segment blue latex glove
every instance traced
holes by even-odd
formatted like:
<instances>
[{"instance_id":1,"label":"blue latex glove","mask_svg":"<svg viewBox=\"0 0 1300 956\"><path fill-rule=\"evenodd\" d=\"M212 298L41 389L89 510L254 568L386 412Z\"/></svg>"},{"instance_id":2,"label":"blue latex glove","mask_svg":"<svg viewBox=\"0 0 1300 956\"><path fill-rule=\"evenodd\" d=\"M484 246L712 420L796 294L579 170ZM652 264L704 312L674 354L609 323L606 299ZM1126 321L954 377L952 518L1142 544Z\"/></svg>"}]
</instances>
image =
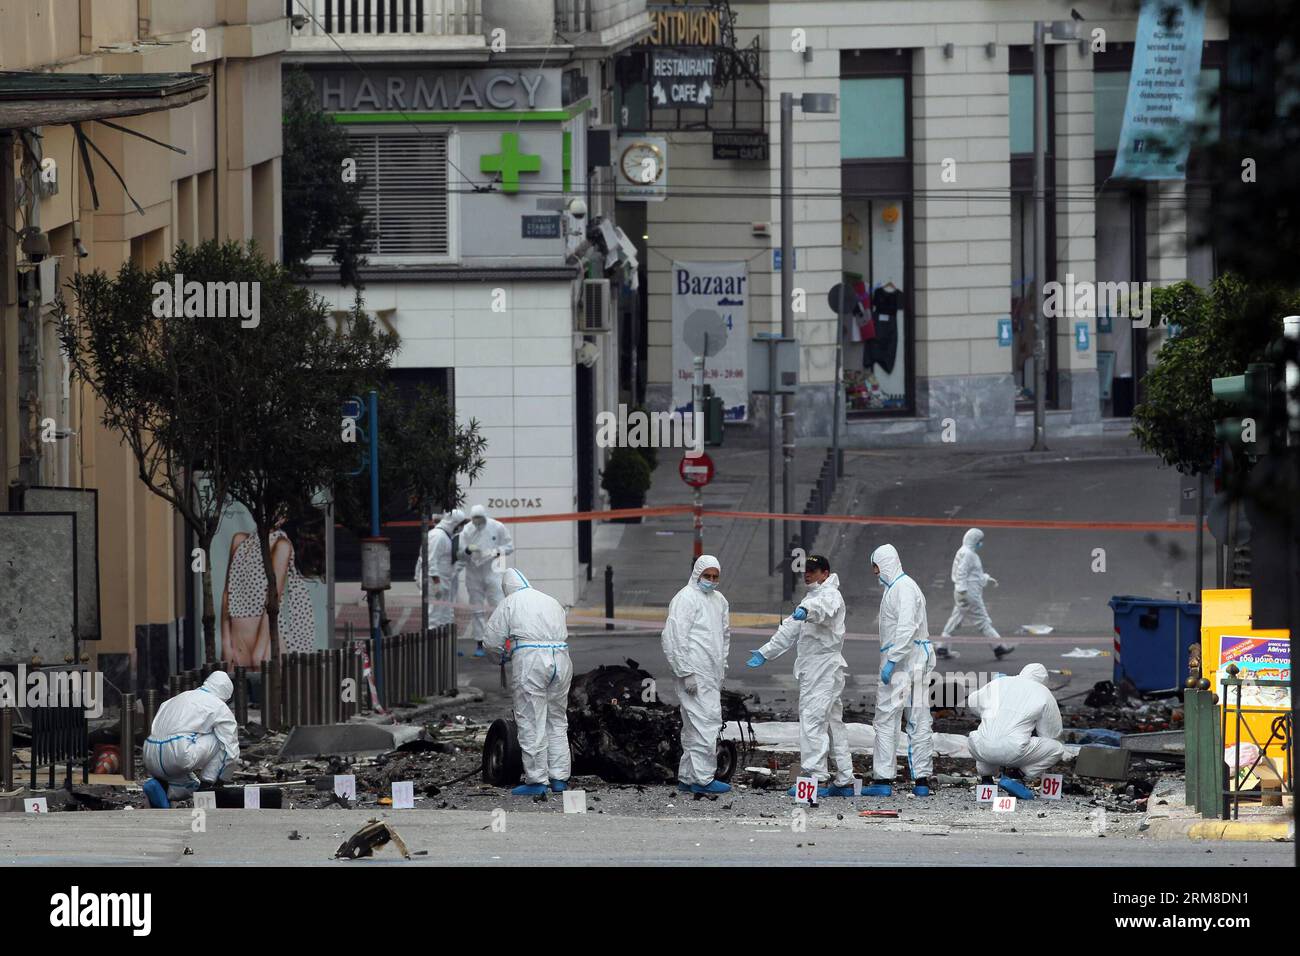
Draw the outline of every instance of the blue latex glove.
<instances>
[{"instance_id":1,"label":"blue latex glove","mask_svg":"<svg viewBox=\"0 0 1300 956\"><path fill-rule=\"evenodd\" d=\"M887 661L882 669L880 678L882 684L889 685L896 666L894 661Z\"/></svg>"},{"instance_id":2,"label":"blue latex glove","mask_svg":"<svg viewBox=\"0 0 1300 956\"><path fill-rule=\"evenodd\" d=\"M801 606L796 609L792 615L792 618L797 621L804 621L807 617L807 610Z\"/></svg>"},{"instance_id":3,"label":"blue latex glove","mask_svg":"<svg viewBox=\"0 0 1300 956\"><path fill-rule=\"evenodd\" d=\"M756 650L751 652L751 655L749 659L746 663L746 667L756 668L761 666L766 662L766 658Z\"/></svg>"}]
</instances>

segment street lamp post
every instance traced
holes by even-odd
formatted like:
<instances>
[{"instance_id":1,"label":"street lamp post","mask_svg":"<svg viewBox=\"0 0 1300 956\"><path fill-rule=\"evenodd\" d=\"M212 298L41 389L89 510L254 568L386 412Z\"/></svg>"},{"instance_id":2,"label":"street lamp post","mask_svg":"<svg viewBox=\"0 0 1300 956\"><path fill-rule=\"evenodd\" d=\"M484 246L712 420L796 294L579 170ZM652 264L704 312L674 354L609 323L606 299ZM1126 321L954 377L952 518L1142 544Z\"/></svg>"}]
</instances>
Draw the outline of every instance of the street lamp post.
<instances>
[{"instance_id":1,"label":"street lamp post","mask_svg":"<svg viewBox=\"0 0 1300 956\"><path fill-rule=\"evenodd\" d=\"M1047 128L1046 40L1048 35L1057 40L1077 40L1078 33L1074 21L1035 21L1033 38L1034 76L1033 174L1034 231L1034 302L1035 328L1034 363L1035 375L1034 398L1034 451L1047 451L1045 426L1048 342L1043 290L1046 278L1046 146Z\"/></svg>"},{"instance_id":2,"label":"street lamp post","mask_svg":"<svg viewBox=\"0 0 1300 956\"><path fill-rule=\"evenodd\" d=\"M794 338L793 289L793 143L793 115L795 94L783 91L780 95L780 133L781 139L780 162L781 334L783 338ZM782 514L793 514L791 473L795 445L794 394L782 395L781 415L782 421ZM832 113L836 110L837 95L825 93L805 93L799 96L800 107L806 113ZM788 522L782 521L782 548L790 542ZM774 483L774 475L769 474L769 481Z\"/></svg>"}]
</instances>

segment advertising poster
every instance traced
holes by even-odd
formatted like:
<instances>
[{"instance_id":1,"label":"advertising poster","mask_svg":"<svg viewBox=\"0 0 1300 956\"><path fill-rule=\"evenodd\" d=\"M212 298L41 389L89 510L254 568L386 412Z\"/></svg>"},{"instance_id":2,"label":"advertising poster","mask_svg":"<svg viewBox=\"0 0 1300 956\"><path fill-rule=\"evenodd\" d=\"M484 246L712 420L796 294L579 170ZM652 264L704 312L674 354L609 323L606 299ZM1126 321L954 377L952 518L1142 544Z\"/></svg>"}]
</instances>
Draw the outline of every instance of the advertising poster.
<instances>
[{"instance_id":1,"label":"advertising poster","mask_svg":"<svg viewBox=\"0 0 1300 956\"><path fill-rule=\"evenodd\" d=\"M242 505L232 502L228 504L212 546L211 563L219 658L254 669L271 657L269 619L265 613L266 579L252 518ZM280 654L321 650L328 646L324 530L323 513L311 508L317 520L284 521L271 535L271 558L280 599L279 631L281 640Z\"/></svg>"},{"instance_id":2,"label":"advertising poster","mask_svg":"<svg viewBox=\"0 0 1300 956\"><path fill-rule=\"evenodd\" d=\"M1236 664L1242 680L1280 680L1289 681L1291 677L1290 640L1277 638L1239 637L1225 635L1221 639L1218 673L1226 677L1225 670L1229 664ZM1283 687L1242 686L1242 706L1290 709L1290 691ZM1230 702L1237 703L1234 691Z\"/></svg>"},{"instance_id":3,"label":"advertising poster","mask_svg":"<svg viewBox=\"0 0 1300 956\"><path fill-rule=\"evenodd\" d=\"M693 359L698 354L705 354L704 382L722 399L724 422L746 421L748 414L747 364L749 347L747 265L743 260L728 262L672 262L673 402L675 412L685 413L691 411L693 382Z\"/></svg>"}]
</instances>

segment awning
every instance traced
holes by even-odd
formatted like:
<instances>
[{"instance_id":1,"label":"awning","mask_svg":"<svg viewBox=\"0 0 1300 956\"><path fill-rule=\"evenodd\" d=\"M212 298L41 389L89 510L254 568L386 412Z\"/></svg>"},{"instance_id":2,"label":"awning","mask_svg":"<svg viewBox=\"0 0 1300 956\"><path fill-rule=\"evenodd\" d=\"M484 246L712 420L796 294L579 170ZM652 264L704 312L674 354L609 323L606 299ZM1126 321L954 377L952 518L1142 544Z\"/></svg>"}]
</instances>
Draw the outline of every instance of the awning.
<instances>
[{"instance_id":1,"label":"awning","mask_svg":"<svg viewBox=\"0 0 1300 956\"><path fill-rule=\"evenodd\" d=\"M59 125L144 114L182 107L207 95L209 76L196 73L116 74L88 74L0 71L0 129L28 128Z\"/></svg>"}]
</instances>

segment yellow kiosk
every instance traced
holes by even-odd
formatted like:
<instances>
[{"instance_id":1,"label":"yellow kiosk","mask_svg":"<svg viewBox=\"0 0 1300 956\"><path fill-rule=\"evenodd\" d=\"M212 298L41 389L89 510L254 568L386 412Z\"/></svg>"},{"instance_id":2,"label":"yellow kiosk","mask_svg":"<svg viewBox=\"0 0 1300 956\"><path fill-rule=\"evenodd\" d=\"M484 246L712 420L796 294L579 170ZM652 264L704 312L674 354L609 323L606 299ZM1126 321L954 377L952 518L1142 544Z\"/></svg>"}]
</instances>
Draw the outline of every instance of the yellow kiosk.
<instances>
[{"instance_id":1,"label":"yellow kiosk","mask_svg":"<svg viewBox=\"0 0 1300 956\"><path fill-rule=\"evenodd\" d=\"M1219 695L1219 717L1224 706L1236 707L1237 693L1235 688L1225 695L1219 672L1232 664L1237 664L1239 679L1290 680L1290 634L1286 629L1254 629L1251 625L1251 589L1225 589L1202 591L1201 650L1201 676L1208 679L1210 692ZM1264 708L1268 710L1241 714L1242 723L1250 731L1241 733L1243 745L1256 742L1264 751L1279 772L1285 765L1284 747L1278 740L1266 746L1275 717L1292 709L1289 689L1268 687L1242 687L1241 706L1247 709ZM1230 711L1222 744L1226 750L1236 744L1236 715Z\"/></svg>"}]
</instances>

